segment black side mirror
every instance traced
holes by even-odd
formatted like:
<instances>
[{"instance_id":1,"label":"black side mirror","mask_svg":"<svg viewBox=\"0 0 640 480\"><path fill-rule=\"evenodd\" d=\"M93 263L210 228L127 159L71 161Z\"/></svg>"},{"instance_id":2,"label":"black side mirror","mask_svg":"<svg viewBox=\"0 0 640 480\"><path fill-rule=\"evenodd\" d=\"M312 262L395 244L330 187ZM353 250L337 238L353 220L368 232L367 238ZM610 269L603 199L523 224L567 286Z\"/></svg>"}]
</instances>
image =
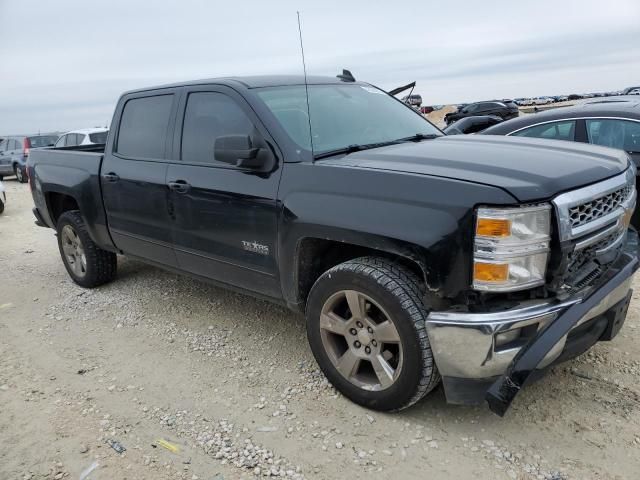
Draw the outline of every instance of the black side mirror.
<instances>
[{"instance_id":1,"label":"black side mirror","mask_svg":"<svg viewBox=\"0 0 640 480\"><path fill-rule=\"evenodd\" d=\"M214 150L215 160L222 162L231 164L237 167L244 168L260 169L271 163L272 155L269 149L258 145L252 140L251 136L245 135L229 135L216 138L214 146Z\"/></svg>"}]
</instances>

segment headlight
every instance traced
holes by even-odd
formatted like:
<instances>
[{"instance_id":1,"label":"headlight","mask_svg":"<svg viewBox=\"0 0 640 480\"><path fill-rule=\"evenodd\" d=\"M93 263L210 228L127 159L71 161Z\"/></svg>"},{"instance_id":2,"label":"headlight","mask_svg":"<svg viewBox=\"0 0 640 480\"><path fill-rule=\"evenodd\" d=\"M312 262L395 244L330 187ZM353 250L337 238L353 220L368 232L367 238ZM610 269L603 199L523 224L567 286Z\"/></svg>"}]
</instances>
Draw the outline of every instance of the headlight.
<instances>
[{"instance_id":1,"label":"headlight","mask_svg":"<svg viewBox=\"0 0 640 480\"><path fill-rule=\"evenodd\" d=\"M518 208L478 208L477 213L474 247L473 288L477 290L502 292L507 291L520 290L544 284L550 239L550 204Z\"/></svg>"}]
</instances>

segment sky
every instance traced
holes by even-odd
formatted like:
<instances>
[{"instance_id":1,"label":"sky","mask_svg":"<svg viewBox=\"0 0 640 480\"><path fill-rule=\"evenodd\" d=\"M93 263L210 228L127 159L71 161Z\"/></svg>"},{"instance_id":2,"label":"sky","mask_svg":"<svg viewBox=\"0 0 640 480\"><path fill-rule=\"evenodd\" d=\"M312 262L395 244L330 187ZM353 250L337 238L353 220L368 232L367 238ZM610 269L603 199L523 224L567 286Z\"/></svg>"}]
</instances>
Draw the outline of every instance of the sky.
<instances>
[{"instance_id":1,"label":"sky","mask_svg":"<svg viewBox=\"0 0 640 480\"><path fill-rule=\"evenodd\" d=\"M415 80L424 104L447 104L497 98L509 98L618 90L640 83L640 0L456 0L452 2L425 0L385 2L350 0L295 1L139 0L0 0L0 134L33 133L109 125L116 100L124 90L180 81L223 76L302 73L296 11L301 12L307 73L334 76L347 67L358 79L389 89Z\"/></svg>"}]
</instances>

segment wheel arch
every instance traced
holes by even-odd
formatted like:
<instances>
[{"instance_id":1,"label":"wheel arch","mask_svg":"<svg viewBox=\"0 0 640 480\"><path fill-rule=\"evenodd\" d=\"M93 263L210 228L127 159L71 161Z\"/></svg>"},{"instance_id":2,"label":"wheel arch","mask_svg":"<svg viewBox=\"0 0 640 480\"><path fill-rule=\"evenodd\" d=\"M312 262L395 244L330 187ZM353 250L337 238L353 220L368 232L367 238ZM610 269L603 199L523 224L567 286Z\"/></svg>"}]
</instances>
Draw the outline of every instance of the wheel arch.
<instances>
[{"instance_id":1,"label":"wheel arch","mask_svg":"<svg viewBox=\"0 0 640 480\"><path fill-rule=\"evenodd\" d=\"M326 271L346 261L361 257L370 256L385 258L402 265L411 271L421 280L424 292L428 291L428 281L429 269L427 259L417 248L399 241L382 238L375 239L369 238L370 242L359 242L308 236L299 239L296 246L290 285L293 291L284 292L285 298L289 304L298 310L304 311L309 293L316 280Z\"/></svg>"}]
</instances>

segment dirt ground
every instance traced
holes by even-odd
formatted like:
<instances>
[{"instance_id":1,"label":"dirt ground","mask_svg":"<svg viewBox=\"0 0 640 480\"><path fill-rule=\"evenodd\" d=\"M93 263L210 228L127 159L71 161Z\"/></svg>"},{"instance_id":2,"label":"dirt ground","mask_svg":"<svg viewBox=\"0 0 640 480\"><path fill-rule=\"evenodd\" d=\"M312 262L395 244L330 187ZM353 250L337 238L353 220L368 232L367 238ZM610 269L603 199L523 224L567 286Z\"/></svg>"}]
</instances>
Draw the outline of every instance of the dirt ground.
<instances>
[{"instance_id":1,"label":"dirt ground","mask_svg":"<svg viewBox=\"0 0 640 480\"><path fill-rule=\"evenodd\" d=\"M92 291L74 286L63 269L53 231L33 225L29 187L6 179L8 205L0 220L0 479L182 479L223 480L275 476L312 479L469 479L637 479L640 474L640 303L635 295L625 327L613 342L597 344L588 354L560 366L520 394L505 418L500 419L483 407L447 406L441 389L402 414L382 414L361 409L335 392L320 374L308 349L302 319L283 308L121 258L118 281ZM108 444L117 440L127 450L119 454Z\"/></svg>"}]
</instances>

